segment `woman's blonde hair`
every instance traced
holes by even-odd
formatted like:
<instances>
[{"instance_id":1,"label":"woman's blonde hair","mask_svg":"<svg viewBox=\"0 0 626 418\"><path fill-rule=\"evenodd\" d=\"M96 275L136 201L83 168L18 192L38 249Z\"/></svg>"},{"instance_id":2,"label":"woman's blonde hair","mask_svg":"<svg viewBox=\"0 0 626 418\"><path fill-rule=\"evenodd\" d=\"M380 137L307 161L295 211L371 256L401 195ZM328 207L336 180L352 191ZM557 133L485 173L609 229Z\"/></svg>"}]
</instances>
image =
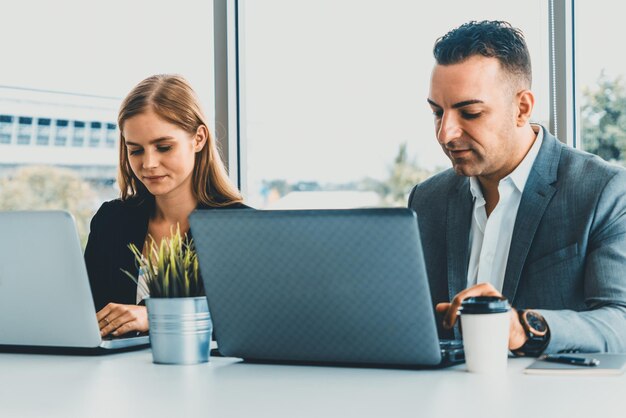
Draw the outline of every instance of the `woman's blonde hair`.
<instances>
[{"instance_id":1,"label":"woman's blonde hair","mask_svg":"<svg viewBox=\"0 0 626 418\"><path fill-rule=\"evenodd\" d=\"M132 171L128 157L128 150L123 133L124 123L129 119L150 110L164 120L177 126L194 136L200 126L205 126L208 133L206 144L200 152L196 153L192 178L192 191L198 202L206 206L226 206L243 200L237 188L231 183L218 151L216 142L208 126L197 97L187 80L178 75L154 75L140 82L127 96L121 105L118 117L118 124L120 132L119 165L118 180L123 201L137 196L143 200L154 198Z\"/></svg>"}]
</instances>

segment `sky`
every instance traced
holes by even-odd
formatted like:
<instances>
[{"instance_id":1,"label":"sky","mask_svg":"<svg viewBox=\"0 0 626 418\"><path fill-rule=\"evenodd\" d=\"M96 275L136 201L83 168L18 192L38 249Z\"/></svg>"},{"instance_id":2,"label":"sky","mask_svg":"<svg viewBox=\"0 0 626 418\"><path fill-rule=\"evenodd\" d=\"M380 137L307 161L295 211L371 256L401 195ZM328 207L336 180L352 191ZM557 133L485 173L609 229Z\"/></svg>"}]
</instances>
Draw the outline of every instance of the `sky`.
<instances>
[{"instance_id":1,"label":"sky","mask_svg":"<svg viewBox=\"0 0 626 418\"><path fill-rule=\"evenodd\" d=\"M258 185L262 179L283 178L292 181L345 182L367 177L384 178L402 141L407 143L411 154L419 164L430 169L449 165L435 141L432 116L426 102L433 60L431 50L435 39L454 27L471 19L505 19L524 30L532 55L537 103L534 119L546 121L548 113L548 43L547 6L544 0L527 1L522 5L498 0L448 1L441 8L410 0L242 0L242 102L248 183ZM155 73L179 73L188 78L199 94L209 118L213 118L212 2L206 0L148 1L144 0L95 2L80 0L17 0L3 6L3 21L0 32L3 41L0 85L5 85L117 97L122 98L138 81ZM617 49L623 11L605 12L626 7L607 0L578 2L578 74L583 84L593 84L601 68L609 68L609 75L626 73L624 54L610 53L612 44Z\"/></svg>"},{"instance_id":2,"label":"sky","mask_svg":"<svg viewBox=\"0 0 626 418\"><path fill-rule=\"evenodd\" d=\"M512 8L512 3L496 1L449 2L445 11L413 1L395 1L321 0L310 2L283 0L246 1L244 8L244 56L248 150L249 178L276 177L286 172L289 178L348 181L368 176L384 180L401 143L405 142L420 165L431 169L450 166L435 138L431 111L427 103L430 75L433 66L432 47L436 38L468 20L504 19L525 30L538 73L547 66L547 11L542 14L543 1L527 2L529 6ZM547 80L537 76L536 88L540 97L538 112L547 115Z\"/></svg>"},{"instance_id":3,"label":"sky","mask_svg":"<svg viewBox=\"0 0 626 418\"><path fill-rule=\"evenodd\" d=\"M122 98L141 80L156 73L179 73L187 77L203 99L208 109L212 99L212 43L213 27L211 2L194 0L160 1L134 0L130 1L114 0L101 1L67 0L50 1L42 0L10 0L3 3L0 37L3 41L0 85L5 85L116 97Z\"/></svg>"}]
</instances>

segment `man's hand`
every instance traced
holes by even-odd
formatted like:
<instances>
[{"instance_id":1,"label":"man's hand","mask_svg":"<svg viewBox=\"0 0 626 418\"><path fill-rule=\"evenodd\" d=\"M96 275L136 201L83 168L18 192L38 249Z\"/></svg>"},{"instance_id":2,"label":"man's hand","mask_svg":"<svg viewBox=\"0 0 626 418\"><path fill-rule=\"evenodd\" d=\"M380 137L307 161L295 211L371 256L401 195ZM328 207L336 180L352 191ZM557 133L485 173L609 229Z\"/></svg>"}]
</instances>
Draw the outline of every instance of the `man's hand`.
<instances>
[{"instance_id":1,"label":"man's hand","mask_svg":"<svg viewBox=\"0 0 626 418\"><path fill-rule=\"evenodd\" d=\"M101 336L105 336L109 334L116 336L122 335L131 331L147 332L149 328L147 310L145 306L117 304L115 303L109 303L101 310L96 314L100 330Z\"/></svg>"},{"instance_id":2,"label":"man's hand","mask_svg":"<svg viewBox=\"0 0 626 418\"><path fill-rule=\"evenodd\" d=\"M443 322L444 327L449 329L453 327L456 322L458 315L458 311L462 303L466 298L478 296L495 296L500 297L502 296L490 283L481 283L464 290L457 294L453 299L451 303L439 303L436 307L437 312L444 315ZM509 350L514 350L522 346L526 342L527 337L521 324L516 310L512 308L510 318L509 345Z\"/></svg>"}]
</instances>

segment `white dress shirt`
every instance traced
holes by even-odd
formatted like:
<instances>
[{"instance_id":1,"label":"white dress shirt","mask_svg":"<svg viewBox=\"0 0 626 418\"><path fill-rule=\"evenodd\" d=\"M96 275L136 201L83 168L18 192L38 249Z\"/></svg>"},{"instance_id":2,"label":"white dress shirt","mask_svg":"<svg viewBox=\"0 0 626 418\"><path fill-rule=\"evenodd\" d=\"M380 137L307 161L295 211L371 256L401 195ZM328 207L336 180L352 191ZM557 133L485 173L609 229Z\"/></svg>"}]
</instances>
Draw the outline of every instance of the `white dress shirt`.
<instances>
[{"instance_id":1,"label":"white dress shirt","mask_svg":"<svg viewBox=\"0 0 626 418\"><path fill-rule=\"evenodd\" d=\"M527 154L514 171L500 181L498 187L499 201L488 218L486 212L485 201L479 181L476 177L470 177L470 190L474 199L473 214L469 240L470 246L470 255L467 280L467 288L479 283L491 283L500 293L502 290L508 256L511 243L514 225L522 195L526 182L543 140L543 132L540 127L532 126L536 132L539 127L535 142Z\"/></svg>"}]
</instances>

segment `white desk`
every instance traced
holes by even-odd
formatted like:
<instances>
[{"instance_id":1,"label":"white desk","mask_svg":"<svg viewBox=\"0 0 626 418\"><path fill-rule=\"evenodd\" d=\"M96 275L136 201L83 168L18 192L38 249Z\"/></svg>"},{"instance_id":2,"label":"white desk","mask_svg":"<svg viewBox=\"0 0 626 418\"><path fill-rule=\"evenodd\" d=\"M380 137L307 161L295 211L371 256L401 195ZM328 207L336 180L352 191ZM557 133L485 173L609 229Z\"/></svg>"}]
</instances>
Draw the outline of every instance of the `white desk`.
<instances>
[{"instance_id":1,"label":"white desk","mask_svg":"<svg viewBox=\"0 0 626 418\"><path fill-rule=\"evenodd\" d=\"M0 353L0 418L23 417L260 417L447 417L522 417L526 418L563 417L626 417L626 375L613 377L533 376L523 374L522 369L531 362L526 359L510 359L508 373L499 377L490 377L466 373L464 365L445 370L423 371L245 364L235 359L212 358L210 363L191 366L153 365L150 350L97 357L30 355Z\"/></svg>"}]
</instances>

